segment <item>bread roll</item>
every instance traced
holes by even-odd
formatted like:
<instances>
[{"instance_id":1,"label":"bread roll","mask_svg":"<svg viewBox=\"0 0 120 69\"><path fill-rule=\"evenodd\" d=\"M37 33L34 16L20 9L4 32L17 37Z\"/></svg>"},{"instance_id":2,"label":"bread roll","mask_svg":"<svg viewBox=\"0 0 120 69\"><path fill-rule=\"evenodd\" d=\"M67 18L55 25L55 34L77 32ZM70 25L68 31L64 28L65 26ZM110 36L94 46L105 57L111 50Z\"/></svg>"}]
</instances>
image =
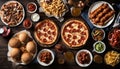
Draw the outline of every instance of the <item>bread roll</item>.
<instances>
[{"instance_id":1,"label":"bread roll","mask_svg":"<svg viewBox=\"0 0 120 69\"><path fill-rule=\"evenodd\" d=\"M12 48L12 49L9 53L11 58L12 58L14 62L20 62L20 57L21 59L20 55L21 57L21 52L19 48Z\"/></svg>"},{"instance_id":2,"label":"bread roll","mask_svg":"<svg viewBox=\"0 0 120 69\"><path fill-rule=\"evenodd\" d=\"M32 60L33 56L29 53L23 53L21 57L21 60L22 62L27 64L28 63Z\"/></svg>"},{"instance_id":3,"label":"bread roll","mask_svg":"<svg viewBox=\"0 0 120 69\"><path fill-rule=\"evenodd\" d=\"M26 46L26 49L28 52L35 53L36 49L35 43L33 41L29 41Z\"/></svg>"},{"instance_id":4,"label":"bread roll","mask_svg":"<svg viewBox=\"0 0 120 69\"><path fill-rule=\"evenodd\" d=\"M27 33L23 32L19 34L19 39L22 43L26 43L28 41L29 37Z\"/></svg>"},{"instance_id":5,"label":"bread roll","mask_svg":"<svg viewBox=\"0 0 120 69\"><path fill-rule=\"evenodd\" d=\"M8 43L9 46L13 48L16 48L20 46L20 44L21 44L19 39L15 37L13 38L11 38Z\"/></svg>"}]
</instances>

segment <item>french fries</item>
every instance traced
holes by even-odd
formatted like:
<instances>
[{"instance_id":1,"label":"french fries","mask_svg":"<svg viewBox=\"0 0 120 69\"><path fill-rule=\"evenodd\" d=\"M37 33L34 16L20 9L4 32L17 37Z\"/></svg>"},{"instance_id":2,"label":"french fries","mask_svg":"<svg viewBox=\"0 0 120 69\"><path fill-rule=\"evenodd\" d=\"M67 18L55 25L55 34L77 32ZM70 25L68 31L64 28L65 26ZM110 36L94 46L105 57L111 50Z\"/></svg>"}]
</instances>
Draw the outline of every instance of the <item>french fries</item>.
<instances>
[{"instance_id":1,"label":"french fries","mask_svg":"<svg viewBox=\"0 0 120 69\"><path fill-rule=\"evenodd\" d=\"M105 59L106 64L113 66L114 66L120 62L120 54L118 52L114 51L111 51L106 54L104 59Z\"/></svg>"},{"instance_id":2,"label":"french fries","mask_svg":"<svg viewBox=\"0 0 120 69\"><path fill-rule=\"evenodd\" d=\"M47 3L45 0L41 0L40 3L40 5L45 13L49 15L52 15L56 17L62 17L63 14L66 10L67 9L65 4L64 4L62 0L52 0L52 2L51 3Z\"/></svg>"}]
</instances>

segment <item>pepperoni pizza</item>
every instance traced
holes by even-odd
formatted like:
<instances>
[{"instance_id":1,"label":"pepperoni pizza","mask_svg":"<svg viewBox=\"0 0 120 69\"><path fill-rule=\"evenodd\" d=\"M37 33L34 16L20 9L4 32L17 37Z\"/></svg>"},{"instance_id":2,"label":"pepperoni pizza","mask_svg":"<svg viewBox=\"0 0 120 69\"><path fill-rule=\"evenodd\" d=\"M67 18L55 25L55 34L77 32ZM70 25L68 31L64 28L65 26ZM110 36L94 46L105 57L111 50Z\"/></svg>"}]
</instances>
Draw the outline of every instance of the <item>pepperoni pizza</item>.
<instances>
[{"instance_id":1,"label":"pepperoni pizza","mask_svg":"<svg viewBox=\"0 0 120 69\"><path fill-rule=\"evenodd\" d=\"M89 35L88 27L86 26L87 25L83 23L85 22L75 19L71 19L73 20L66 21L62 28L61 32L61 36L64 43L68 46L72 48L80 47L84 45L88 39Z\"/></svg>"},{"instance_id":2,"label":"pepperoni pizza","mask_svg":"<svg viewBox=\"0 0 120 69\"><path fill-rule=\"evenodd\" d=\"M35 27L35 29L34 34L36 39L40 44L44 44L48 46L54 43L56 40L58 36L58 29L56 25L52 20L47 19L45 20L44 20L38 23Z\"/></svg>"}]
</instances>

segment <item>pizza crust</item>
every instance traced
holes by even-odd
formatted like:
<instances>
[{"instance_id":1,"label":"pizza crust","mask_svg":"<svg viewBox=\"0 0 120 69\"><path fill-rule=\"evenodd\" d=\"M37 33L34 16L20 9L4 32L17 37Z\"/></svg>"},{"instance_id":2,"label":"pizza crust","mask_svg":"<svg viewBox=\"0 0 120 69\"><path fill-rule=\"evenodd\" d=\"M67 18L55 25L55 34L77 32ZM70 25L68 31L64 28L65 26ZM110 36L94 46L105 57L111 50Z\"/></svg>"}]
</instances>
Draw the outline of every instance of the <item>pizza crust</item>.
<instances>
[{"instance_id":1,"label":"pizza crust","mask_svg":"<svg viewBox=\"0 0 120 69\"><path fill-rule=\"evenodd\" d=\"M86 44L87 40L88 40L89 34L88 27L83 23L85 22L76 19L72 19L70 20L65 22L65 23L62 28L61 32L61 36L64 43L71 48L74 48L84 46L82 45Z\"/></svg>"},{"instance_id":2,"label":"pizza crust","mask_svg":"<svg viewBox=\"0 0 120 69\"><path fill-rule=\"evenodd\" d=\"M55 43L56 39L57 41L58 33L58 29L56 25L52 20L47 19L45 20L44 20L38 23L35 27L34 35L37 41L41 44L46 45L50 45L54 43ZM38 35L38 33L42 33L44 35L40 36ZM47 26L50 25L52 26ZM43 24L44 24L44 25L43 26ZM42 29L41 30L41 28L42 28Z\"/></svg>"}]
</instances>

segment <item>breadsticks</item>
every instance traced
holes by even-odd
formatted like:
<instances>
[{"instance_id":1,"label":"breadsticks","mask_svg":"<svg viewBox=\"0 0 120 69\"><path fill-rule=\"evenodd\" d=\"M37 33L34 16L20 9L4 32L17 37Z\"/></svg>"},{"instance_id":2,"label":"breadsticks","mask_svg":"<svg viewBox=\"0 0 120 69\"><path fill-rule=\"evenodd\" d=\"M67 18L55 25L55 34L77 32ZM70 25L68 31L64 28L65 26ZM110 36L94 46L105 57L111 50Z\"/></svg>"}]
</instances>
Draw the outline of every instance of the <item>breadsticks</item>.
<instances>
[{"instance_id":1,"label":"breadsticks","mask_svg":"<svg viewBox=\"0 0 120 69\"><path fill-rule=\"evenodd\" d=\"M115 11L110 8L108 4L104 3L101 5L93 11L90 12L89 17L94 24L97 25L102 26L106 25L109 20L111 19L115 12Z\"/></svg>"}]
</instances>

